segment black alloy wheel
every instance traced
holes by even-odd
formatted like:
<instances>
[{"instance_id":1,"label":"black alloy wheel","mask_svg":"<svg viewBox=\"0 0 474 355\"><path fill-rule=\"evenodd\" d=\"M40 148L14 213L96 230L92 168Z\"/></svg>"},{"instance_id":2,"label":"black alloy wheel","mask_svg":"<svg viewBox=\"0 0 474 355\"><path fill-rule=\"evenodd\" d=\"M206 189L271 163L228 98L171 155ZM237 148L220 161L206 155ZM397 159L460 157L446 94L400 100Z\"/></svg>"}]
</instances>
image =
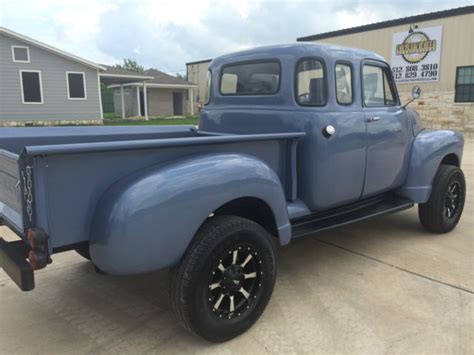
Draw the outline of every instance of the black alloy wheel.
<instances>
[{"instance_id":1,"label":"black alloy wheel","mask_svg":"<svg viewBox=\"0 0 474 355\"><path fill-rule=\"evenodd\" d=\"M235 216L213 216L200 229L185 254L180 264L171 271L170 299L172 308L178 321L184 328L209 341L220 342L229 340L241 334L251 327L264 311L273 291L276 275L276 254L273 238L264 228L250 220Z\"/></svg>"}]
</instances>

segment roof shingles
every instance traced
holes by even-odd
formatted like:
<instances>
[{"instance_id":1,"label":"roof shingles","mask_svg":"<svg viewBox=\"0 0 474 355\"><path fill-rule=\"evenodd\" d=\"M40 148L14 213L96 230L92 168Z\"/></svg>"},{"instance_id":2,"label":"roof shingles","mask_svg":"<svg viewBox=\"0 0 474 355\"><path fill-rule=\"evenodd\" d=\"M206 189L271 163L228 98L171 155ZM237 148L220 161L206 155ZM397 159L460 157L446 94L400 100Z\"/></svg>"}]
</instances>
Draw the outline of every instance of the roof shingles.
<instances>
[{"instance_id":1,"label":"roof shingles","mask_svg":"<svg viewBox=\"0 0 474 355\"><path fill-rule=\"evenodd\" d=\"M145 70L143 74L154 77L154 79L150 80L149 83L161 84L172 85L195 85L194 83L190 82L178 77L172 76L170 75L155 69L147 69L149 70Z\"/></svg>"},{"instance_id":2,"label":"roof shingles","mask_svg":"<svg viewBox=\"0 0 474 355\"><path fill-rule=\"evenodd\" d=\"M120 75L137 76L150 77L154 77L146 82L150 84L175 85L186 85L184 86L196 85L193 83L185 80L181 78L170 75L155 69L148 69L142 72L138 72L130 70L120 68L113 66L103 65L107 70L101 73L107 74Z\"/></svg>"}]
</instances>

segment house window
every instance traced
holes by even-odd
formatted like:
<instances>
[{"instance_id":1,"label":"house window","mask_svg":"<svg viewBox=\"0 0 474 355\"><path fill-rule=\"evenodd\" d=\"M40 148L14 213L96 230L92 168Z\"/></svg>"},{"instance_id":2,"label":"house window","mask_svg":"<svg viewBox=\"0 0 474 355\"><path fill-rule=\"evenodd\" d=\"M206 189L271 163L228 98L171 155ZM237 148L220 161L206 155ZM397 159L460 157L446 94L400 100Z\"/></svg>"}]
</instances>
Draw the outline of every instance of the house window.
<instances>
[{"instance_id":1,"label":"house window","mask_svg":"<svg viewBox=\"0 0 474 355\"><path fill-rule=\"evenodd\" d=\"M297 101L300 105L317 106L323 106L326 104L327 96L327 89L324 66L321 60L313 59L302 60L297 66L296 73L296 97Z\"/></svg>"},{"instance_id":2,"label":"house window","mask_svg":"<svg viewBox=\"0 0 474 355\"><path fill-rule=\"evenodd\" d=\"M395 99L394 90L387 74L387 69L384 67L373 65L364 65L363 70L363 79L364 101L365 106L368 107L395 106L397 103Z\"/></svg>"},{"instance_id":3,"label":"house window","mask_svg":"<svg viewBox=\"0 0 474 355\"><path fill-rule=\"evenodd\" d=\"M455 102L474 102L474 66L467 66L465 67L457 67L456 74L455 97Z\"/></svg>"},{"instance_id":4,"label":"house window","mask_svg":"<svg viewBox=\"0 0 474 355\"><path fill-rule=\"evenodd\" d=\"M13 62L28 63L30 62L29 52L29 48L24 46L12 46L12 56Z\"/></svg>"},{"instance_id":5,"label":"house window","mask_svg":"<svg viewBox=\"0 0 474 355\"><path fill-rule=\"evenodd\" d=\"M86 100L86 93L85 74L82 72L66 72L67 78L68 98L71 100Z\"/></svg>"},{"instance_id":6,"label":"house window","mask_svg":"<svg viewBox=\"0 0 474 355\"><path fill-rule=\"evenodd\" d=\"M280 71L280 64L275 61L269 61L267 62L250 63L240 64L233 64L223 68L222 73L220 87L220 91L222 95L271 95L277 93L279 89Z\"/></svg>"},{"instance_id":7,"label":"house window","mask_svg":"<svg viewBox=\"0 0 474 355\"><path fill-rule=\"evenodd\" d=\"M20 80L22 95L22 102L25 104L42 104L43 102L41 75L41 71L28 71L20 70Z\"/></svg>"}]
</instances>

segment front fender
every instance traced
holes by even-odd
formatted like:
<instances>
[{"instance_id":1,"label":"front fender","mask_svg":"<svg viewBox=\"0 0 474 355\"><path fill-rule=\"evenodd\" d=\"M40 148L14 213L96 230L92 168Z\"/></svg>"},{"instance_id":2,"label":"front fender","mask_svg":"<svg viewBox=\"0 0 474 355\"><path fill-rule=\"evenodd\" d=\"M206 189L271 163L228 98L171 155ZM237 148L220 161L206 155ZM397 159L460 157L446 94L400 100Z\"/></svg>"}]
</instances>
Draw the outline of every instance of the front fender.
<instances>
[{"instance_id":1,"label":"front fender","mask_svg":"<svg viewBox=\"0 0 474 355\"><path fill-rule=\"evenodd\" d=\"M90 253L92 260L100 269L112 274L130 274L147 272L175 265L181 258L198 229L213 211L228 202L241 197L254 197L263 200L273 211L281 242L286 243L290 240L291 230L286 207L286 200L279 178L269 166L254 157L236 154L219 154L194 157L164 165L152 167L134 174L116 183L104 194L98 205L91 225L90 244Z\"/></svg>"},{"instance_id":2,"label":"front fender","mask_svg":"<svg viewBox=\"0 0 474 355\"><path fill-rule=\"evenodd\" d=\"M399 194L411 199L414 203L423 203L427 202L430 196L434 177L443 158L449 154L455 154L461 163L464 141L463 135L458 132L446 130L434 131L422 130L415 138L412 148L409 168L407 178L405 183L398 191Z\"/></svg>"}]
</instances>

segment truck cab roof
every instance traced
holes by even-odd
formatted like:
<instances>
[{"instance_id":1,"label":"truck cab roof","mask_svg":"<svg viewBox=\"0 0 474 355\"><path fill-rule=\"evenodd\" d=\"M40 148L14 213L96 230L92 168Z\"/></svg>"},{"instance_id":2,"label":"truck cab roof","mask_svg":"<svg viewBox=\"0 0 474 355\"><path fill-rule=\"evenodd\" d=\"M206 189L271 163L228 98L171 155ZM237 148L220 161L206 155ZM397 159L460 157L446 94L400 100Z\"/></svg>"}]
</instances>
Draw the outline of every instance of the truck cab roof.
<instances>
[{"instance_id":1,"label":"truck cab roof","mask_svg":"<svg viewBox=\"0 0 474 355\"><path fill-rule=\"evenodd\" d=\"M204 107L205 112L216 110L228 109L232 107L241 109L258 107L273 110L284 107L288 109L309 109L297 102L296 96L300 95L295 88L298 83L297 74L308 65L318 66L316 77L310 81L308 77L300 82L307 88L306 100L310 100L311 93L327 93L327 97L320 97L322 103L311 109L339 111L345 109L336 103L334 92L335 83L334 68L337 64L344 64L349 66L353 80L352 92L354 97L353 104L361 106L360 93L360 73L361 63L369 61L382 63L386 63L383 57L377 54L366 50L321 43L294 43L259 47L241 51L217 57L210 63L209 70L208 100ZM206 113L200 117L205 127L208 117ZM318 86L322 87L316 90Z\"/></svg>"},{"instance_id":2,"label":"truck cab roof","mask_svg":"<svg viewBox=\"0 0 474 355\"><path fill-rule=\"evenodd\" d=\"M258 47L223 55L214 59L210 64L210 69L212 70L224 65L240 61L250 61L268 59L289 59L293 61L306 57L320 57L324 59L355 61L359 61L363 59L372 59L386 62L383 57L371 51L349 47L323 43L292 43L288 44L284 44Z\"/></svg>"}]
</instances>

